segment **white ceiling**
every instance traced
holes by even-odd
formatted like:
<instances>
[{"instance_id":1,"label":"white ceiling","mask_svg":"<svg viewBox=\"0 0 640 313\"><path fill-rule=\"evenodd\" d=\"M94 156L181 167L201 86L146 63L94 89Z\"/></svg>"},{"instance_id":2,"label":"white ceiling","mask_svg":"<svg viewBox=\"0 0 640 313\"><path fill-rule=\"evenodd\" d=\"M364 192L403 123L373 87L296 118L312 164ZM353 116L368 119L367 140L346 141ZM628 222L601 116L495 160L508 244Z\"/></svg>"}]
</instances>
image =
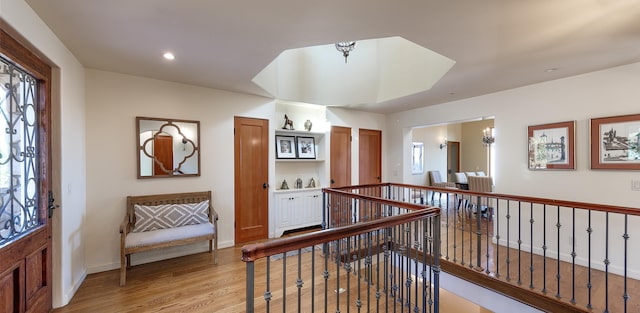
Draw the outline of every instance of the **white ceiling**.
<instances>
[{"instance_id":1,"label":"white ceiling","mask_svg":"<svg viewBox=\"0 0 640 313\"><path fill-rule=\"evenodd\" d=\"M26 0L85 67L270 97L268 93L253 83L251 79L284 50L344 41L400 36L457 62L432 89L393 100L376 103L345 105L352 108L382 113L394 112L441 103L631 63L640 62L640 0L486 0L482 1L454 0L414 0L392 1L388 0L312 1L288 0L254 1L174 0ZM172 51L177 57L172 63L161 58L164 51Z\"/></svg>"}]
</instances>

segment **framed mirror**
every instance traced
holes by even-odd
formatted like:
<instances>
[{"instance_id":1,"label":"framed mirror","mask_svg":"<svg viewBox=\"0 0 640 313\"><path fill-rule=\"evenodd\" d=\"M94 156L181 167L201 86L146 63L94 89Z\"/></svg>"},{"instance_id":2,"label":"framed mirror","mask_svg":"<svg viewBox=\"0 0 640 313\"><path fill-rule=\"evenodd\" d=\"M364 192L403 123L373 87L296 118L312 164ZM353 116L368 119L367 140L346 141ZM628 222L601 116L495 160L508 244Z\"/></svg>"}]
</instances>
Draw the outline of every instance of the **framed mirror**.
<instances>
[{"instance_id":1,"label":"framed mirror","mask_svg":"<svg viewBox=\"0 0 640 313\"><path fill-rule=\"evenodd\" d=\"M168 119L144 117L136 117L137 142L138 178L173 177L179 177L200 176L199 125L199 121Z\"/></svg>"}]
</instances>

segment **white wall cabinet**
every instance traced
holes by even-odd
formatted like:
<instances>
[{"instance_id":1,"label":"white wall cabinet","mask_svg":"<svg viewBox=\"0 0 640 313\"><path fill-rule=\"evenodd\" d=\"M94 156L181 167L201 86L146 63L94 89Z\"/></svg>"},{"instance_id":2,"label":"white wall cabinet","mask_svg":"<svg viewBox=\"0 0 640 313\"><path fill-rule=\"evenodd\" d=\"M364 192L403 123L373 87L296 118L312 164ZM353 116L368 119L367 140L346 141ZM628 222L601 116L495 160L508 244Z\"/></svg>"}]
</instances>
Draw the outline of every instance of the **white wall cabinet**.
<instances>
[{"instance_id":1,"label":"white wall cabinet","mask_svg":"<svg viewBox=\"0 0 640 313\"><path fill-rule=\"evenodd\" d=\"M275 192L276 225L275 232L275 237L280 237L285 231L303 228L305 227L321 225L322 221L322 190L319 188L309 188L307 189L300 189L280 190Z\"/></svg>"}]
</instances>

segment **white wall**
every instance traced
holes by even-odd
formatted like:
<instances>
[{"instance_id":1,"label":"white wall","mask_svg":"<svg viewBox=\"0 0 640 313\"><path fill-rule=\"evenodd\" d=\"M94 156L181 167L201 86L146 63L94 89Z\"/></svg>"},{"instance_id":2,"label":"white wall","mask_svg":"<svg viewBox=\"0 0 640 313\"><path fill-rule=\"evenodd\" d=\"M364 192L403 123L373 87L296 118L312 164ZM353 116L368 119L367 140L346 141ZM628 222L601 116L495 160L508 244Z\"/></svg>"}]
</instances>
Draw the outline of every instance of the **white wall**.
<instances>
[{"instance_id":1,"label":"white wall","mask_svg":"<svg viewBox=\"0 0 640 313\"><path fill-rule=\"evenodd\" d=\"M382 182L388 181L385 175L387 164L386 157L388 148L388 144L386 134L387 129L384 115L344 109L332 107L327 107L327 121L333 126L337 126L350 127L352 135L351 158L352 162L351 169L351 181L353 185L357 185L359 181L359 130L363 129L378 130L382 131ZM327 155L330 155L330 149L327 149Z\"/></svg>"},{"instance_id":2,"label":"white wall","mask_svg":"<svg viewBox=\"0 0 640 313\"><path fill-rule=\"evenodd\" d=\"M390 115L387 120L396 121L399 127L390 129L390 162L408 157L396 151L406 151L398 144L406 139L406 134L399 130L421 124L426 125L460 120L494 116L496 162L495 191L499 193L639 208L638 199L640 192L631 190L631 180L640 180L640 171L591 170L589 162L590 143L588 130L589 118L639 113L640 83L640 63L628 65L563 79L439 105ZM576 170L542 171L529 171L527 164L527 126L566 121L577 120L576 135ZM610 220L610 238L608 256L602 248L592 252L592 260L599 260L591 265L597 268L604 268L601 260L609 259L611 263L610 270L620 274L624 262L623 221L617 217ZM560 248L562 259L570 260L570 246L574 238L571 232L571 211L562 214L561 223L564 227L560 236L564 239ZM604 218L599 214L594 214L592 247L604 247L607 239ZM586 217L579 213L576 217L576 239L586 237ZM634 277L640 277L640 262L634 260L628 264L630 273ZM577 264L587 264L586 252L578 250ZM518 239L512 228L509 245L515 246ZM533 240L536 253L543 244L536 236ZM541 208L535 208L535 221L542 221ZM506 234L504 227L500 230L501 244L506 245ZM631 238L637 238L636 229L632 227L628 231ZM409 181L408 176L396 177L397 181ZM505 214L504 210L497 217L503 224ZM523 249L528 250L531 242L524 240ZM559 250L548 241L550 251ZM536 228L535 233L541 236L542 230ZM512 220L518 220L512 211ZM634 217L629 224L634 226Z\"/></svg>"},{"instance_id":3,"label":"white wall","mask_svg":"<svg viewBox=\"0 0 640 313\"><path fill-rule=\"evenodd\" d=\"M429 179L428 172L438 170L441 174L443 179L446 180L447 156L447 150L439 147L447 137L447 126L443 125L438 126L414 128L411 133L411 140L415 142L424 142L424 172L421 174L412 174L410 166L411 152L408 153L408 158L405 162L409 164L409 171L405 183L416 185L429 185Z\"/></svg>"},{"instance_id":4,"label":"white wall","mask_svg":"<svg viewBox=\"0 0 640 313\"><path fill-rule=\"evenodd\" d=\"M0 0L0 22L3 28L22 41L46 62L53 67L52 78L52 150L53 166L52 170L54 195L60 208L54 215L52 223L53 229L53 307L59 307L68 303L87 273L84 267L84 227L86 191L85 186L85 131L84 68L23 0Z\"/></svg>"},{"instance_id":5,"label":"white wall","mask_svg":"<svg viewBox=\"0 0 640 313\"><path fill-rule=\"evenodd\" d=\"M86 227L92 231L86 233L86 266L89 273L119 268L119 246L120 242L118 228L124 217L127 195L137 195L212 190L212 202L219 215L219 247L226 247L234 245L234 166L234 116L272 119L276 107L272 99L162 81L96 70L86 70L87 102L87 210ZM189 177L137 179L135 116L200 120L201 177ZM207 250L207 242L198 244L136 254L132 255L132 263L136 264Z\"/></svg>"},{"instance_id":6,"label":"white wall","mask_svg":"<svg viewBox=\"0 0 640 313\"><path fill-rule=\"evenodd\" d=\"M629 65L491 94L389 115L387 121L395 126L388 128L389 153L387 157L390 174L399 169L402 160L408 160L408 151L400 144L405 140L406 128L487 117L495 117L494 124L496 136L496 192L512 194L545 197L566 200L608 204L633 207L638 207L639 191L630 191L631 180L640 180L640 171L590 170L589 165L589 147L588 118L639 113L638 99L640 99L640 62ZM577 120L576 143L576 171L529 171L527 165L527 125ZM407 181L407 176L391 176L398 182Z\"/></svg>"}]
</instances>

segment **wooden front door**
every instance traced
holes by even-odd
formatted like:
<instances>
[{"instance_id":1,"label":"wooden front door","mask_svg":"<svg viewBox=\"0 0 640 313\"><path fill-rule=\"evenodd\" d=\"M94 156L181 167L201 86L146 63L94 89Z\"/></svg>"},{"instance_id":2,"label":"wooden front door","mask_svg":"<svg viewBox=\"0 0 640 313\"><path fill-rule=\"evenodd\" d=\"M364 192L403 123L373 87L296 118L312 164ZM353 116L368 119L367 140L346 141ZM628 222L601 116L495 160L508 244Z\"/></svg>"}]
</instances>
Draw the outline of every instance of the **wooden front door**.
<instances>
[{"instance_id":1,"label":"wooden front door","mask_svg":"<svg viewBox=\"0 0 640 313\"><path fill-rule=\"evenodd\" d=\"M51 214L48 210L50 197L48 192L51 187L50 124L51 68L22 46L1 29L0 31L0 130L0 220L0 312L49 312L52 307L52 273Z\"/></svg>"},{"instance_id":2,"label":"wooden front door","mask_svg":"<svg viewBox=\"0 0 640 313\"><path fill-rule=\"evenodd\" d=\"M382 166L381 157L381 131L375 130L359 129L359 185L368 184L377 184L381 182L381 164Z\"/></svg>"},{"instance_id":3,"label":"wooden front door","mask_svg":"<svg viewBox=\"0 0 640 313\"><path fill-rule=\"evenodd\" d=\"M269 197L268 178L269 124L268 120L251 118L235 117L234 121L235 137L235 154L234 158L235 170L235 243L239 244L260 239L267 239L269 226L268 213L268 201Z\"/></svg>"},{"instance_id":4,"label":"wooden front door","mask_svg":"<svg viewBox=\"0 0 640 313\"><path fill-rule=\"evenodd\" d=\"M330 140L330 187L333 188L351 185L351 128L348 127L332 126Z\"/></svg>"}]
</instances>

